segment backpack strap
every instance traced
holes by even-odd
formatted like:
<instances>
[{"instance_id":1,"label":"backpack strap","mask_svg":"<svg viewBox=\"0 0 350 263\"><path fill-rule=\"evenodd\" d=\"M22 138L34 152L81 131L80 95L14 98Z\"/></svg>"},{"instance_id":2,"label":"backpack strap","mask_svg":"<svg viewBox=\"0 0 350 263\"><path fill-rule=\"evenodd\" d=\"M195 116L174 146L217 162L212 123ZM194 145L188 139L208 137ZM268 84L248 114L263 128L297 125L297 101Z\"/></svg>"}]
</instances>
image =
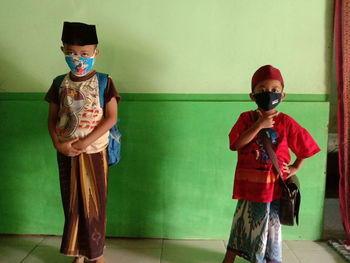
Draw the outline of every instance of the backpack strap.
<instances>
[{"instance_id":1,"label":"backpack strap","mask_svg":"<svg viewBox=\"0 0 350 263\"><path fill-rule=\"evenodd\" d=\"M97 72L96 74L97 76L99 87L99 95L101 108L104 108L105 101L104 94L107 87L108 79L108 74L101 73ZM67 74L63 74L58 76L53 80L53 83L56 88L60 88L61 85L64 79Z\"/></svg>"},{"instance_id":2,"label":"backpack strap","mask_svg":"<svg viewBox=\"0 0 350 263\"><path fill-rule=\"evenodd\" d=\"M97 72L96 74L97 76L99 87L99 95L101 108L105 109L104 108L105 104L105 96L104 98L106 87L107 89L108 78L108 74L101 73Z\"/></svg>"},{"instance_id":3,"label":"backpack strap","mask_svg":"<svg viewBox=\"0 0 350 263\"><path fill-rule=\"evenodd\" d=\"M60 88L61 84L62 83L64 79L67 74L63 74L58 76L53 80L53 83L56 88Z\"/></svg>"}]
</instances>

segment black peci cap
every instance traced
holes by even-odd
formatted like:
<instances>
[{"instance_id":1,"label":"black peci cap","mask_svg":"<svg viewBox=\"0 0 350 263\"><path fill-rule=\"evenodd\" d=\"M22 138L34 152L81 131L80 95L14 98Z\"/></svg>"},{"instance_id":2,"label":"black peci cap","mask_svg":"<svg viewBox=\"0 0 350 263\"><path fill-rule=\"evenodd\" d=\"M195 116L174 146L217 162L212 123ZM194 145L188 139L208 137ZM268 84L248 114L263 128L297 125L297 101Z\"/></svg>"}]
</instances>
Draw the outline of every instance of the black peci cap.
<instances>
[{"instance_id":1,"label":"black peci cap","mask_svg":"<svg viewBox=\"0 0 350 263\"><path fill-rule=\"evenodd\" d=\"M95 25L88 25L83 23L75 22L64 22L63 28L62 37L61 39L63 43L73 45L77 45L81 46L85 45L98 44L98 42Z\"/></svg>"}]
</instances>

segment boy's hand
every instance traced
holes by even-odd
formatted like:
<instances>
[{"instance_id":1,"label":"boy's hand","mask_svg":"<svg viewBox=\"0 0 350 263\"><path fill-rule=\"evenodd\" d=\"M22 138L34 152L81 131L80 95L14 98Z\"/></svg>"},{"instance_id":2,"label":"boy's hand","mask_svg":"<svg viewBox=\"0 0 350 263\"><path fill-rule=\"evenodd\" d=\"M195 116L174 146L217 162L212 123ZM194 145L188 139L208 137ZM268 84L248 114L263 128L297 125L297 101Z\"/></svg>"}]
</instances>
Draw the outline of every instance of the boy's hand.
<instances>
[{"instance_id":1,"label":"boy's hand","mask_svg":"<svg viewBox=\"0 0 350 263\"><path fill-rule=\"evenodd\" d=\"M260 129L269 128L273 128L273 126L275 122L273 119L274 117L278 115L278 112L276 112L272 114L264 114L259 110L257 110L258 116L257 124L259 125Z\"/></svg>"},{"instance_id":2,"label":"boy's hand","mask_svg":"<svg viewBox=\"0 0 350 263\"><path fill-rule=\"evenodd\" d=\"M86 147L89 145L86 145L85 140L81 139L77 141L72 144L72 147L75 147L73 148L82 152L85 152L86 151Z\"/></svg>"},{"instance_id":3,"label":"boy's hand","mask_svg":"<svg viewBox=\"0 0 350 263\"><path fill-rule=\"evenodd\" d=\"M288 164L284 162L283 165L283 172L288 174L287 178L288 178L296 174L299 169L300 168L298 168L293 165L288 165Z\"/></svg>"},{"instance_id":4,"label":"boy's hand","mask_svg":"<svg viewBox=\"0 0 350 263\"><path fill-rule=\"evenodd\" d=\"M55 146L58 152L59 152L67 156L73 157L78 155L82 153L82 151L73 147L73 146L71 145L79 140L79 138L77 138L70 141L64 142L58 142Z\"/></svg>"}]
</instances>

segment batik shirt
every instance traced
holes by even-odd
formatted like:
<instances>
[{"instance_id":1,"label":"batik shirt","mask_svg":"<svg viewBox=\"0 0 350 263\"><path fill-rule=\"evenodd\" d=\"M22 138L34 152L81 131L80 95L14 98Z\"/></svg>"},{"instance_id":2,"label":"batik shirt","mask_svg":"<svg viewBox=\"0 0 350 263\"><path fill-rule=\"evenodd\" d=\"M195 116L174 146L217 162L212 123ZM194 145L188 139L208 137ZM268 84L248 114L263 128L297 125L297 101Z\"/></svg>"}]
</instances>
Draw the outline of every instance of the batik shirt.
<instances>
[{"instance_id":1,"label":"batik shirt","mask_svg":"<svg viewBox=\"0 0 350 263\"><path fill-rule=\"evenodd\" d=\"M83 138L92 132L103 118L103 109L100 104L98 79L95 70L86 76L78 78L69 74L66 75L61 84L59 90L53 83L45 98L48 102L52 102L59 105L58 120L56 127L56 131L60 141L68 141L77 138ZM108 144L108 139L109 133L108 131L86 148L86 153L94 153L99 152L106 148ZM110 77L108 80L105 96L105 104L113 97L116 97L118 103L120 98Z\"/></svg>"},{"instance_id":2,"label":"batik shirt","mask_svg":"<svg viewBox=\"0 0 350 263\"><path fill-rule=\"evenodd\" d=\"M278 176L274 170L273 165L258 135L252 141L242 148L238 150L238 160L235 173L233 195L233 199L241 199L256 202L270 202L281 197L281 188L278 180ZM274 127L270 131L273 147L276 153L281 171L283 162L289 164L291 160L290 150L295 154L298 159L304 159L310 157L320 151L320 149L310 134L291 117L280 112L274 119ZM242 113L229 134L230 149L234 151L237 150L234 146L237 140L242 133L252 126L256 119L254 110ZM282 175L285 179L287 174Z\"/></svg>"}]
</instances>

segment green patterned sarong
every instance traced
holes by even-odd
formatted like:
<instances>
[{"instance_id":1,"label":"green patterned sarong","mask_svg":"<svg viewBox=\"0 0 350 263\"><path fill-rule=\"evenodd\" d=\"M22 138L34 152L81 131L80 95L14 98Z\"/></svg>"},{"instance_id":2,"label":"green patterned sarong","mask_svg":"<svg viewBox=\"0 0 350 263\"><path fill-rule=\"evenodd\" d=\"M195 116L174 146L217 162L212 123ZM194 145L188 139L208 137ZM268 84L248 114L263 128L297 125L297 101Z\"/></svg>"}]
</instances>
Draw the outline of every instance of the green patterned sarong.
<instances>
[{"instance_id":1,"label":"green patterned sarong","mask_svg":"<svg viewBox=\"0 0 350 263\"><path fill-rule=\"evenodd\" d=\"M239 256L244 258L253 263L282 263L282 244L281 227L278 214L279 208L279 200L276 200L270 203L260 203L243 200L238 200L236 209L233 220L230 237L227 249L232 251Z\"/></svg>"}]
</instances>

